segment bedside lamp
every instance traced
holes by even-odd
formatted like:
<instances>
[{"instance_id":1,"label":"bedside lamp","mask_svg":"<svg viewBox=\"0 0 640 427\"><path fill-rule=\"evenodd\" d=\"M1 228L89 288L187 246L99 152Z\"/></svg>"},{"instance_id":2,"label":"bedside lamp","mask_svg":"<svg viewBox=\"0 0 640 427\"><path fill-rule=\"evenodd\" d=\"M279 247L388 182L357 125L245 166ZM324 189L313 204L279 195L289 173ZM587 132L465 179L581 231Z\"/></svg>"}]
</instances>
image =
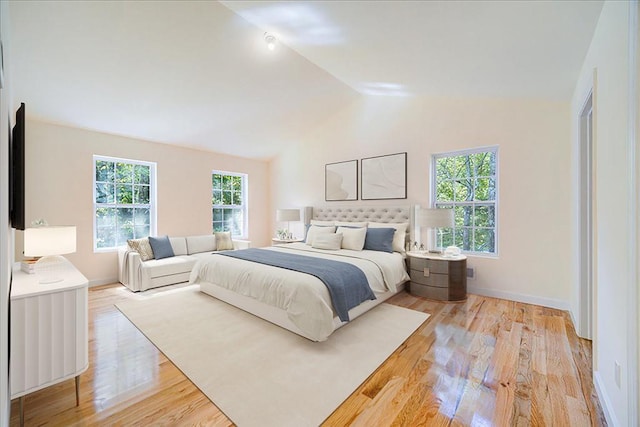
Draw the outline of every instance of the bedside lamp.
<instances>
[{"instance_id":1,"label":"bedside lamp","mask_svg":"<svg viewBox=\"0 0 640 427\"><path fill-rule=\"evenodd\" d=\"M24 255L31 257L40 257L34 265L34 270L38 276L39 282L45 284L58 282L63 280L63 272L68 269L70 264L68 260L61 255L65 254L74 253L76 250L76 226L42 226L44 227L28 228L24 230Z\"/></svg>"},{"instance_id":2,"label":"bedside lamp","mask_svg":"<svg viewBox=\"0 0 640 427\"><path fill-rule=\"evenodd\" d=\"M278 209L276 213L276 222L287 222L287 238L291 238L292 236L290 230L290 221L300 221L300 209Z\"/></svg>"},{"instance_id":3,"label":"bedside lamp","mask_svg":"<svg viewBox=\"0 0 640 427\"><path fill-rule=\"evenodd\" d=\"M454 214L453 209L442 209L435 208L431 209L420 209L416 218L416 224L419 228L423 227L433 229L438 229L440 240L440 247L442 247L442 235L441 228L452 227L454 223ZM441 250L429 249L429 252L436 253L441 253Z\"/></svg>"}]
</instances>

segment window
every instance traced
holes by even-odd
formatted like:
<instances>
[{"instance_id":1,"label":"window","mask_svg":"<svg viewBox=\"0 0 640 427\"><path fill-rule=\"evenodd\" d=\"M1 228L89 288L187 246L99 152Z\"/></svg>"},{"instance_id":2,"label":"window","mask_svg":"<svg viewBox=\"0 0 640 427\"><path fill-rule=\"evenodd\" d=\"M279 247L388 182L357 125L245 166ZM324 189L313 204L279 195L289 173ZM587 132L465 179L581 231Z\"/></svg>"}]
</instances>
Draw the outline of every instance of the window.
<instances>
[{"instance_id":1,"label":"window","mask_svg":"<svg viewBox=\"0 0 640 427\"><path fill-rule=\"evenodd\" d=\"M470 253L497 255L497 196L498 192L497 171L497 147L476 149L434 155L432 168L433 198L435 207L454 209L454 227L443 229L443 246L458 246L464 251Z\"/></svg>"},{"instance_id":2,"label":"window","mask_svg":"<svg viewBox=\"0 0 640 427\"><path fill-rule=\"evenodd\" d=\"M225 231L230 231L234 237L247 237L247 175L229 172L213 171L212 176L212 209L213 217L212 228L214 232Z\"/></svg>"},{"instance_id":3,"label":"window","mask_svg":"<svg viewBox=\"0 0 640 427\"><path fill-rule=\"evenodd\" d=\"M127 239L142 238L151 235L155 235L156 211L155 181L156 169L155 163L105 157L94 156L94 250L98 251L113 249L126 243Z\"/></svg>"}]
</instances>

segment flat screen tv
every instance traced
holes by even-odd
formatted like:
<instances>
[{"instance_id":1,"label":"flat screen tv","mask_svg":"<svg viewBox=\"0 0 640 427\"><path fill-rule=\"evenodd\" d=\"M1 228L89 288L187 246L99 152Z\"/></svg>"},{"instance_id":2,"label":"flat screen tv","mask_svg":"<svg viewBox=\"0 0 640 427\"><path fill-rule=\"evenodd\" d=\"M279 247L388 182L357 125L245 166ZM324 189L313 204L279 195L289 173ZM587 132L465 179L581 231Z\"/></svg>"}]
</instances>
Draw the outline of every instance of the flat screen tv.
<instances>
[{"instance_id":1,"label":"flat screen tv","mask_svg":"<svg viewBox=\"0 0 640 427\"><path fill-rule=\"evenodd\" d=\"M10 182L10 202L9 200L11 226L16 229L21 230L25 230L25 104L23 102L16 113L15 125L14 125L9 146L10 150L9 163L10 161L10 172L9 176Z\"/></svg>"}]
</instances>

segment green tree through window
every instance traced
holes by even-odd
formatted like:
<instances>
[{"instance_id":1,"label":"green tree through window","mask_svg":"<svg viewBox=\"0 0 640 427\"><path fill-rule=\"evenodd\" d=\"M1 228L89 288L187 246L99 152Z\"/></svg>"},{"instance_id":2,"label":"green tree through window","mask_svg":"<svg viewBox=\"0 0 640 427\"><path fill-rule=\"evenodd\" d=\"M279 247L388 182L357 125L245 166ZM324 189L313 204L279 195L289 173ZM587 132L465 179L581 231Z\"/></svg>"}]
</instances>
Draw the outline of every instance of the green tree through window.
<instances>
[{"instance_id":1,"label":"green tree through window","mask_svg":"<svg viewBox=\"0 0 640 427\"><path fill-rule=\"evenodd\" d=\"M434 167L432 169L434 175L432 178L435 204L436 208L454 209L454 227L443 229L443 247L455 245L467 252L490 254L497 254L497 172L497 147L440 154L433 156Z\"/></svg>"},{"instance_id":2,"label":"green tree through window","mask_svg":"<svg viewBox=\"0 0 640 427\"><path fill-rule=\"evenodd\" d=\"M247 175L228 172L214 171L212 174L212 229L214 232L225 231L230 231L233 236L242 237L246 237L247 199L247 188L246 190Z\"/></svg>"},{"instance_id":3,"label":"green tree through window","mask_svg":"<svg viewBox=\"0 0 640 427\"><path fill-rule=\"evenodd\" d=\"M141 162L131 160L94 156L94 250L112 249L125 244L128 239L147 237L151 234L155 234L155 204L153 188L155 184L155 163Z\"/></svg>"}]
</instances>

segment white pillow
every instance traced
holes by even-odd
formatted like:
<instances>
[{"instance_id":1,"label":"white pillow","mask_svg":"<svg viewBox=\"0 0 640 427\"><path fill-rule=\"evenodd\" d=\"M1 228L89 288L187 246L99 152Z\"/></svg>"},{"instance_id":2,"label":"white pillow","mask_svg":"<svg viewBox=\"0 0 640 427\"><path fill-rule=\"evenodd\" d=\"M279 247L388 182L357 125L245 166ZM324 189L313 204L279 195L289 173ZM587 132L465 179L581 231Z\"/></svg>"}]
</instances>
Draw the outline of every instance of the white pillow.
<instances>
[{"instance_id":1,"label":"white pillow","mask_svg":"<svg viewBox=\"0 0 640 427\"><path fill-rule=\"evenodd\" d=\"M406 231L409 223L385 223L369 222L368 225L369 228L396 228L392 244L392 250L398 252L405 253L405 249Z\"/></svg>"},{"instance_id":2,"label":"white pillow","mask_svg":"<svg viewBox=\"0 0 640 427\"><path fill-rule=\"evenodd\" d=\"M356 228L338 227L336 233L340 233L343 235L341 247L345 249L360 251L363 249L365 241L367 229L366 227Z\"/></svg>"},{"instance_id":3,"label":"white pillow","mask_svg":"<svg viewBox=\"0 0 640 427\"><path fill-rule=\"evenodd\" d=\"M327 226L331 226L335 225L333 221L315 220L311 220L310 223L312 225Z\"/></svg>"},{"instance_id":4,"label":"white pillow","mask_svg":"<svg viewBox=\"0 0 640 427\"><path fill-rule=\"evenodd\" d=\"M342 226L347 227L367 227L368 222L351 222L339 221L335 221L335 224L332 224L338 227Z\"/></svg>"},{"instance_id":5,"label":"white pillow","mask_svg":"<svg viewBox=\"0 0 640 427\"><path fill-rule=\"evenodd\" d=\"M318 235L327 234L335 234L336 226L324 226L310 225L308 232L307 230L306 245L312 245L315 239Z\"/></svg>"},{"instance_id":6,"label":"white pillow","mask_svg":"<svg viewBox=\"0 0 640 427\"><path fill-rule=\"evenodd\" d=\"M341 247L341 243L343 239L343 235L338 233L332 233L330 234L326 233L317 235L313 241L312 247L317 249L334 250L339 250Z\"/></svg>"}]
</instances>

